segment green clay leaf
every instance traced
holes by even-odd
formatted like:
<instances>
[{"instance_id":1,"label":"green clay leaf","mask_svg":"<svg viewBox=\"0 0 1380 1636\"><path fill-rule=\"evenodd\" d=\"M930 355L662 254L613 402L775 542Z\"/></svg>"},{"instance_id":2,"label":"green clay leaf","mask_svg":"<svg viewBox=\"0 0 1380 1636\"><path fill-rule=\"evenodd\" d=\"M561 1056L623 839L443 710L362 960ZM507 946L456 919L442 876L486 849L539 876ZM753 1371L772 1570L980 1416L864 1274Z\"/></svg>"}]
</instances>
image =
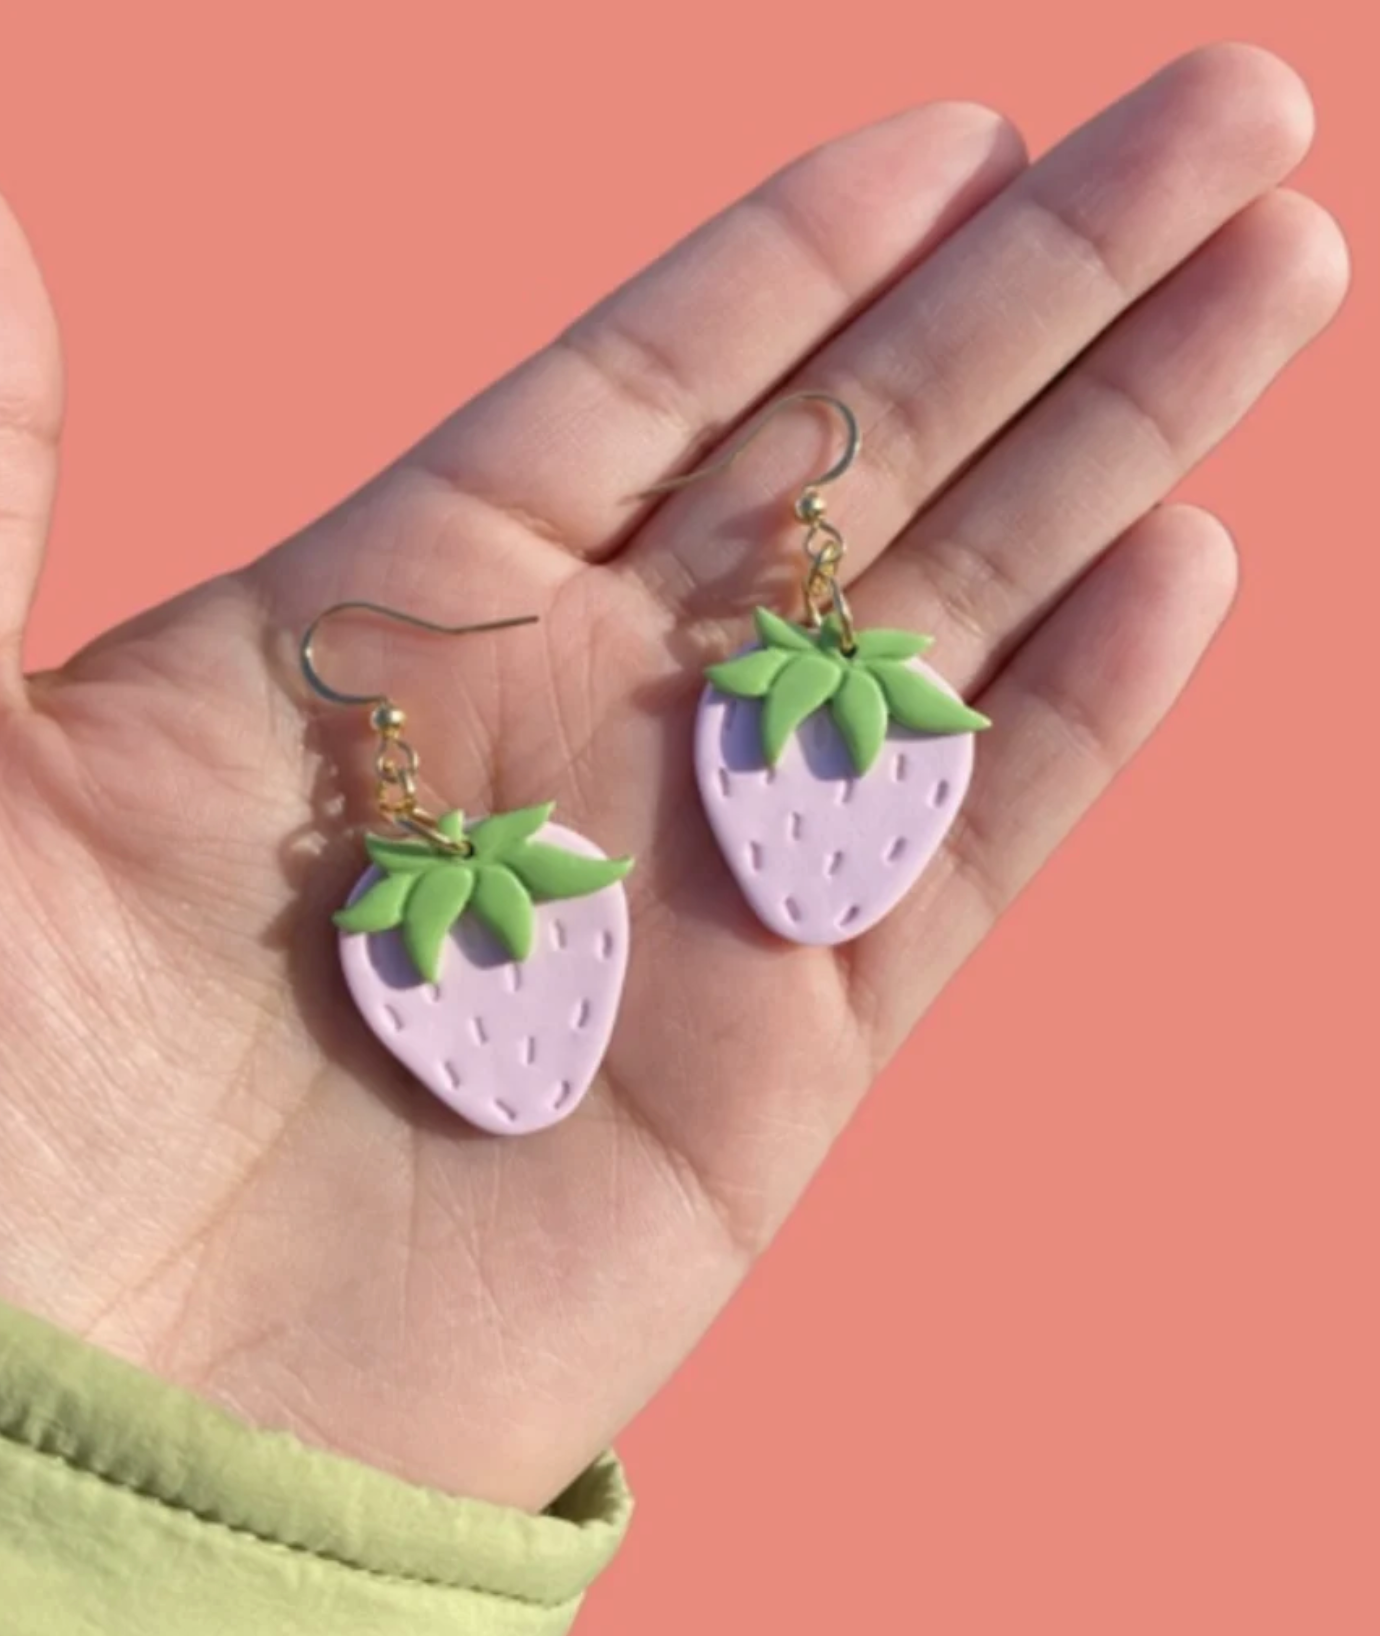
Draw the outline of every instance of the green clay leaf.
<instances>
[{"instance_id":1,"label":"green clay leaf","mask_svg":"<svg viewBox=\"0 0 1380 1636\"><path fill-rule=\"evenodd\" d=\"M846 744L858 775L865 774L875 762L886 736L888 721L887 703L879 684L865 669L851 666L842 684L830 703L831 714Z\"/></svg>"},{"instance_id":2,"label":"green clay leaf","mask_svg":"<svg viewBox=\"0 0 1380 1636\"><path fill-rule=\"evenodd\" d=\"M465 838L463 813L457 809L444 813L437 819L436 826L440 833L448 839L457 842L461 841Z\"/></svg>"},{"instance_id":3,"label":"green clay leaf","mask_svg":"<svg viewBox=\"0 0 1380 1636\"><path fill-rule=\"evenodd\" d=\"M869 661L866 668L881 686L892 718L910 730L938 734L951 734L979 731L991 725L988 718L968 707L925 676L900 661Z\"/></svg>"},{"instance_id":4,"label":"green clay leaf","mask_svg":"<svg viewBox=\"0 0 1380 1636\"><path fill-rule=\"evenodd\" d=\"M816 638L819 651L840 663L846 663L848 656L843 653L843 635L841 623L836 614L829 614L822 623Z\"/></svg>"},{"instance_id":5,"label":"green clay leaf","mask_svg":"<svg viewBox=\"0 0 1380 1636\"><path fill-rule=\"evenodd\" d=\"M633 866L632 858L608 859L594 858L567 851L557 846L533 841L513 850L505 860L506 865L535 898L557 900L582 896L599 891L623 879Z\"/></svg>"},{"instance_id":6,"label":"green clay leaf","mask_svg":"<svg viewBox=\"0 0 1380 1636\"><path fill-rule=\"evenodd\" d=\"M390 874L422 871L439 856L435 848L420 840L401 840L389 837L367 834L364 838L365 849L373 863Z\"/></svg>"},{"instance_id":7,"label":"green clay leaf","mask_svg":"<svg viewBox=\"0 0 1380 1636\"><path fill-rule=\"evenodd\" d=\"M554 809L554 803L543 803L504 814L497 814L479 822L470 829L468 837L479 860L496 862L503 858L509 849L530 838L548 821Z\"/></svg>"},{"instance_id":8,"label":"green clay leaf","mask_svg":"<svg viewBox=\"0 0 1380 1636\"><path fill-rule=\"evenodd\" d=\"M764 697L777 676L790 660L790 653L778 649L764 648L754 650L733 659L709 666L705 673L707 680L720 691L733 697L750 699Z\"/></svg>"},{"instance_id":9,"label":"green clay leaf","mask_svg":"<svg viewBox=\"0 0 1380 1636\"><path fill-rule=\"evenodd\" d=\"M933 645L934 637L903 630L879 628L855 632L855 657L863 661L885 660L890 661L905 661L926 651Z\"/></svg>"},{"instance_id":10,"label":"green clay leaf","mask_svg":"<svg viewBox=\"0 0 1380 1636\"><path fill-rule=\"evenodd\" d=\"M810 715L828 701L841 685L845 674L841 666L814 651L792 658L782 671L767 695L761 711L761 731L764 756L770 766L775 766L791 736Z\"/></svg>"},{"instance_id":11,"label":"green clay leaf","mask_svg":"<svg viewBox=\"0 0 1380 1636\"><path fill-rule=\"evenodd\" d=\"M385 876L373 884L358 899L333 915L334 923L345 932L370 934L393 929L401 923L407 902L418 877L414 872L409 871Z\"/></svg>"},{"instance_id":12,"label":"green clay leaf","mask_svg":"<svg viewBox=\"0 0 1380 1636\"><path fill-rule=\"evenodd\" d=\"M439 980L441 954L448 934L468 903L475 886L474 870L465 863L437 862L416 880L407 902L403 923L403 941L414 966L425 980L434 984Z\"/></svg>"},{"instance_id":13,"label":"green clay leaf","mask_svg":"<svg viewBox=\"0 0 1380 1636\"><path fill-rule=\"evenodd\" d=\"M534 912L529 893L513 871L503 865L490 863L479 867L470 907L491 929L515 960L526 960L533 946Z\"/></svg>"},{"instance_id":14,"label":"green clay leaf","mask_svg":"<svg viewBox=\"0 0 1380 1636\"><path fill-rule=\"evenodd\" d=\"M816 644L812 636L798 626L784 619L767 609L759 607L754 611L754 619L760 639L767 649L782 649L802 653L812 653L816 651Z\"/></svg>"}]
</instances>

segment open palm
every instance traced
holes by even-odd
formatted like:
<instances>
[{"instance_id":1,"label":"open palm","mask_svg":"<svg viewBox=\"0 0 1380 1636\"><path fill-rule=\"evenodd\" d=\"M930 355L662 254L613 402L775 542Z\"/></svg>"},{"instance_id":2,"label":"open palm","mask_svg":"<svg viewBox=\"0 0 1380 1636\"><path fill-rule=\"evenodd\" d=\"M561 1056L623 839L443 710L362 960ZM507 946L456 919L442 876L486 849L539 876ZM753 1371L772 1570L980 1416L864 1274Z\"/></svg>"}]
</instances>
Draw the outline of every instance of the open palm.
<instances>
[{"instance_id":1,"label":"open palm","mask_svg":"<svg viewBox=\"0 0 1380 1636\"><path fill-rule=\"evenodd\" d=\"M59 390L51 318L16 227L0 226L0 619L2 623L0 1293L249 1415L443 1488L540 1506L617 1433L687 1352L777 1227L881 1065L999 913L1168 709L1229 605L1235 562L1225 530L1202 512L1157 503L1334 313L1347 276L1338 233L1318 206L1276 188L1310 140L1308 101L1292 73L1262 52L1222 46L1183 60L1032 166L996 116L965 104L917 109L809 155L697 234L301 537L104 637L57 672L24 679L17 659L52 490ZM545 800L609 853L631 852L632 966L603 1073L574 1118L539 1135L506 1141L474 1134L394 1065L349 1006L329 920L360 868L358 825L369 819L368 724L315 702L296 673L293 639L328 602L360 595L455 622L538 612L539 626L449 641L364 623L333 626L322 661L347 688L383 686L405 706L433 796L476 814ZM832 452L833 425L808 411L781 417L727 477L654 504L632 496L703 457L768 395L802 385L839 393L860 416L865 452L831 507L851 540L844 572L858 620L932 631L934 664L991 718L966 810L917 890L882 926L839 950L792 947L766 934L740 900L699 812L689 741L702 667L744 639L755 602L795 611L799 570L789 499Z\"/></svg>"}]
</instances>

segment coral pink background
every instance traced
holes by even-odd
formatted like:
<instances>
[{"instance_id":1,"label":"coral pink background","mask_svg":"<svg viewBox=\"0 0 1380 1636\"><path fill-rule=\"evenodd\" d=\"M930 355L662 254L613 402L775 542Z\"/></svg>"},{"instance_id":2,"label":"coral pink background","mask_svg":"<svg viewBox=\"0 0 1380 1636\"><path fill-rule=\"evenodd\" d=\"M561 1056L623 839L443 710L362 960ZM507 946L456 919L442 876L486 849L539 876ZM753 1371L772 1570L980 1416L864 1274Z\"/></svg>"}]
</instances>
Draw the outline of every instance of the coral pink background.
<instances>
[{"instance_id":1,"label":"coral pink background","mask_svg":"<svg viewBox=\"0 0 1380 1636\"><path fill-rule=\"evenodd\" d=\"M1304 179L1345 221L1361 283L1344 321L1187 490L1225 515L1245 551L1246 585L1239 613L1182 711L976 959L890 1072L769 1260L685 1371L623 1441L643 1506L632 1541L581 1626L600 1636L874 1632L961 1636L1377 1631L1377 1127L1374 656L1380 561L1374 513L1375 300L1375 64L1359 0L1160 0L1146 7L1063 0L944 7L697 0L695 6L183 3L8 5L0 48L0 182L36 239L64 325L71 382L64 492L30 657L49 663L110 620L246 556L304 522L685 228L802 145L913 100L956 93L999 104L1039 147L1167 56L1208 37L1251 36L1288 54L1314 83L1323 126Z\"/></svg>"}]
</instances>

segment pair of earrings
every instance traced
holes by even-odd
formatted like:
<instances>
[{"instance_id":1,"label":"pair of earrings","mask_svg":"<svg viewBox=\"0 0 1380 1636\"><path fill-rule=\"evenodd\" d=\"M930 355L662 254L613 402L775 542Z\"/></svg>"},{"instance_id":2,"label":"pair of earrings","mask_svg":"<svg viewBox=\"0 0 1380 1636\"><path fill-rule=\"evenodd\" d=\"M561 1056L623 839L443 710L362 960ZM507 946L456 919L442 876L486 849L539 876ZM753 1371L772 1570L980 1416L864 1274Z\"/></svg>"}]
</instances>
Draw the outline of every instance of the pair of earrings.
<instances>
[{"instance_id":1,"label":"pair of earrings","mask_svg":"<svg viewBox=\"0 0 1380 1636\"><path fill-rule=\"evenodd\" d=\"M432 815L418 801L419 756L403 735L406 716L387 695L346 694L324 682L314 660L314 641L327 618L362 610L429 631L458 635L534 623L532 616L450 628L372 603L352 600L324 610L302 636L299 659L309 685L331 703L367 708L377 736L374 800L391 833L364 837L369 864L336 918L345 981L365 1021L386 1048L437 1096L472 1123L498 1135L536 1131L571 1114L592 1081L611 1036L627 966L630 924L622 881L633 865L553 821L550 802L468 823L458 810ZM708 668L695 729L696 770L703 804L724 858L753 910L768 928L794 943L841 944L874 926L912 886L953 822L971 777L974 733L989 725L921 660L932 639L903 629L858 629L837 576L846 541L827 515L822 488L850 469L861 449L860 429L849 406L825 392L798 392L776 401L720 461L646 491L665 494L726 469L776 413L799 402L823 403L843 420L846 447L830 468L807 484L793 506L804 535L803 623L757 608L755 644Z\"/></svg>"}]
</instances>

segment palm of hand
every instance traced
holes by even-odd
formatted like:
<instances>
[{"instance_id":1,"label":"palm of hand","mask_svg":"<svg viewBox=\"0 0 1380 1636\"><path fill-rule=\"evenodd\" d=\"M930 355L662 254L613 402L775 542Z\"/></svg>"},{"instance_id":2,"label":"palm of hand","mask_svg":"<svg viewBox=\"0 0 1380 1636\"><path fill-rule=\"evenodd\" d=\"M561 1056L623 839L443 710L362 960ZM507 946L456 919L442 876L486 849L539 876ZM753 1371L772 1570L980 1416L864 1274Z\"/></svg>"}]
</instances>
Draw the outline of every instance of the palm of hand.
<instances>
[{"instance_id":1,"label":"palm of hand","mask_svg":"<svg viewBox=\"0 0 1380 1636\"><path fill-rule=\"evenodd\" d=\"M1270 191L1307 142L1297 83L1261 54L1224 48L1187 61L1028 171L1008 133L972 108L923 109L817 153L709 228L299 539L101 640L58 673L7 684L0 839L6 872L0 1292L247 1413L439 1486L541 1505L629 1420L694 1342L789 1208L879 1066L1009 899L1168 707L1224 612L1233 583L1230 545L1201 512L1149 509L1333 312L1344 281L1335 233L1315 206ZM755 601L783 601L797 577L776 522L822 450L820 423L793 416L728 478L651 509L626 497L691 460L767 391L804 382L838 391L860 411L868 455L835 509L851 536L850 593L861 621L933 630L936 664L993 718L967 812L919 888L881 928L839 951L785 947L755 925L718 856L693 790L688 733L702 667L738 640ZM358 716L315 709L295 675L292 638L328 602L356 594L457 621L539 611L540 627L449 642L362 625L332 632L332 673L401 700L435 796L475 814L555 798L558 816L612 852L632 851L633 960L605 1070L575 1119L512 1143L475 1136L396 1070L347 1004L328 922L362 864L353 822L367 820L369 732ZM6 526L36 564L50 479L52 379L41 298L25 264L0 293L33 364L11 420Z\"/></svg>"}]
</instances>

